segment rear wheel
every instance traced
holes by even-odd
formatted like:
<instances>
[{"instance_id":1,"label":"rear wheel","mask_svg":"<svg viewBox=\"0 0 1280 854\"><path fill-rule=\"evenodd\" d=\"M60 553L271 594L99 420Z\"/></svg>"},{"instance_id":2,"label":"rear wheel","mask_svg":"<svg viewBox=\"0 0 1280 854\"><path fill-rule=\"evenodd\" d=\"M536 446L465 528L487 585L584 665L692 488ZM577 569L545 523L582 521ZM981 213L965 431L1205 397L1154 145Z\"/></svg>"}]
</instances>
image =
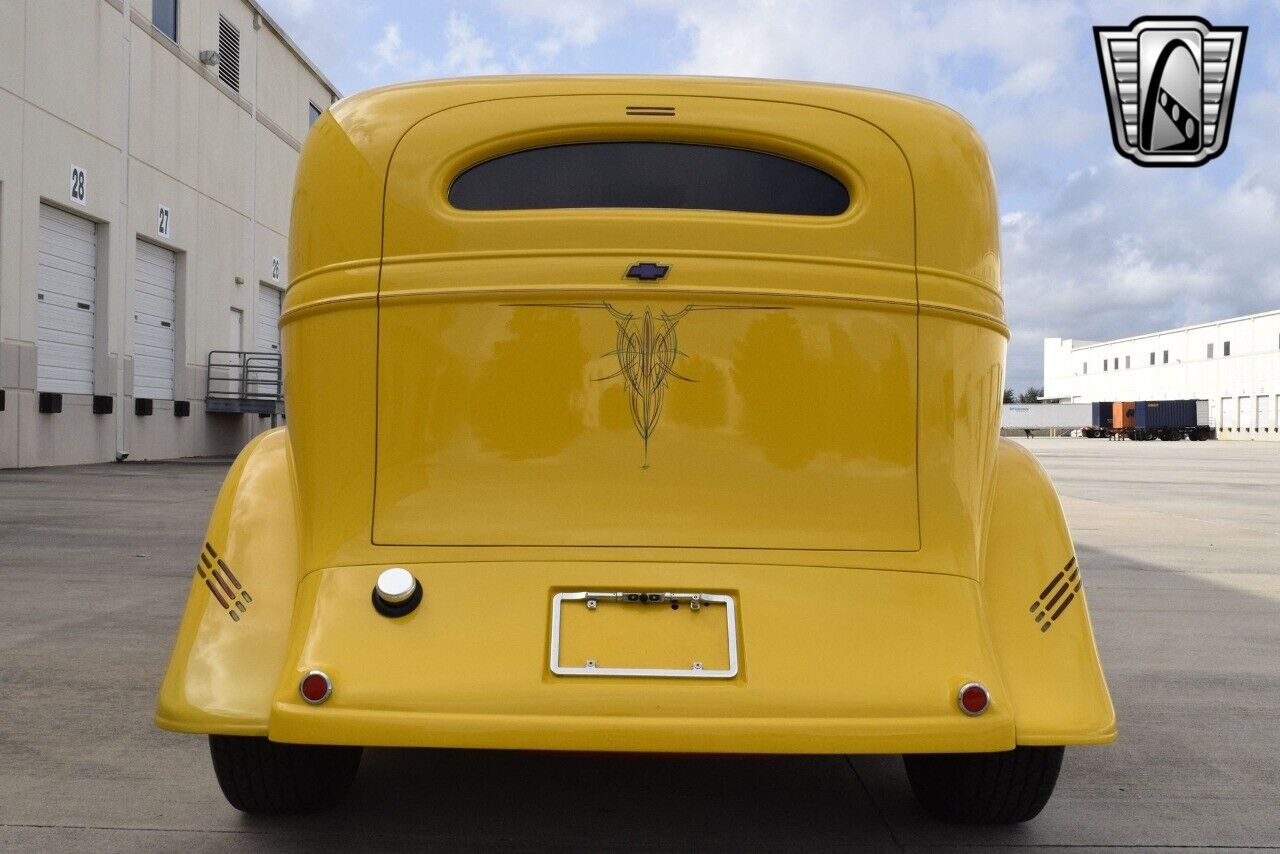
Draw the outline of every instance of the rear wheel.
<instances>
[{"instance_id":1,"label":"rear wheel","mask_svg":"<svg viewBox=\"0 0 1280 854\"><path fill-rule=\"evenodd\" d=\"M355 778L362 752L360 747L285 744L273 742L264 737L209 735L210 750L216 776L223 793L232 806L244 812L262 814L290 814L315 812L330 809L343 799Z\"/></svg>"},{"instance_id":2,"label":"rear wheel","mask_svg":"<svg viewBox=\"0 0 1280 854\"><path fill-rule=\"evenodd\" d=\"M1018 747L1012 751L996 753L905 755L904 762L909 780L916 797L927 812L944 821L971 824L1011 824L1031 820L1043 809L1054 789L1064 753L1064 747Z\"/></svg>"}]
</instances>

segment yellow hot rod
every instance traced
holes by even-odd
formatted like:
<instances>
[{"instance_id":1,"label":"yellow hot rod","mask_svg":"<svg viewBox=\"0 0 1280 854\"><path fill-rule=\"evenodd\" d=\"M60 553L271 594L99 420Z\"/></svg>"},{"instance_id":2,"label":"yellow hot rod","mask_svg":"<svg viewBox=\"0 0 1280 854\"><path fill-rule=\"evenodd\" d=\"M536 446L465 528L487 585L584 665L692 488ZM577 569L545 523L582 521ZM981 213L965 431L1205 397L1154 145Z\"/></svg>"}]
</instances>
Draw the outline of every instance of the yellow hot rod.
<instances>
[{"instance_id":1,"label":"yellow hot rod","mask_svg":"<svg viewBox=\"0 0 1280 854\"><path fill-rule=\"evenodd\" d=\"M1035 816L1051 794L1065 747L1113 740L1115 717L1094 644L1079 567L1053 486L1027 452L997 436L1007 335L1001 293L995 190L985 150L971 127L949 110L912 98L846 87L740 80L568 77L471 79L393 86L341 100L317 121L302 150L292 213L289 286L281 319L288 426L257 437L231 466L203 542L155 719L165 729L209 735L216 776L234 807L264 813L324 809L340 799L354 779L362 746L771 753L903 753L912 786L927 811L952 821L1015 822Z\"/></svg>"}]
</instances>

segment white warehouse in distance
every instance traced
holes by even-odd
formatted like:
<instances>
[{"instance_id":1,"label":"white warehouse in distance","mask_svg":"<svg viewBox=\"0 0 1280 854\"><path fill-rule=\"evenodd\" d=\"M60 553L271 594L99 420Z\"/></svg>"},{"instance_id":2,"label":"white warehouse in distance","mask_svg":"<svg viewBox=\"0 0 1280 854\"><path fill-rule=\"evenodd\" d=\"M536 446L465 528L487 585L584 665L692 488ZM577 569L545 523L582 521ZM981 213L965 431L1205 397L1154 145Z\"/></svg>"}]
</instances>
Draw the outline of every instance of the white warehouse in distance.
<instances>
[{"instance_id":1,"label":"white warehouse in distance","mask_svg":"<svg viewBox=\"0 0 1280 854\"><path fill-rule=\"evenodd\" d=\"M1044 399L1052 401L1074 402L1207 399L1211 419L1220 439L1280 441L1280 310L1104 342L1090 342L1059 338L1044 339Z\"/></svg>"},{"instance_id":2,"label":"white warehouse in distance","mask_svg":"<svg viewBox=\"0 0 1280 854\"><path fill-rule=\"evenodd\" d=\"M286 246L296 164L307 129L338 97L338 92L254 0L4 0L0 5L0 468L234 453L280 411L278 316L288 275Z\"/></svg>"}]
</instances>

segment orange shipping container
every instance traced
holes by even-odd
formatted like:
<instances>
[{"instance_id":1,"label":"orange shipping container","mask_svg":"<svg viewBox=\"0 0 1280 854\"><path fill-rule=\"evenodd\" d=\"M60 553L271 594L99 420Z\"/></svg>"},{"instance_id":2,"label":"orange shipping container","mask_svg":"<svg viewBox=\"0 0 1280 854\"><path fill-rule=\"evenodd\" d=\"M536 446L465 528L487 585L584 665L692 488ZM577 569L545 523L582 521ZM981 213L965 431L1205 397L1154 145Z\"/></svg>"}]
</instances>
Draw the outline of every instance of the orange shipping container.
<instances>
[{"instance_id":1,"label":"orange shipping container","mask_svg":"<svg viewBox=\"0 0 1280 854\"><path fill-rule=\"evenodd\" d=\"M1135 425L1135 402L1127 402L1117 401L1112 403L1112 425L1113 429L1132 429Z\"/></svg>"}]
</instances>

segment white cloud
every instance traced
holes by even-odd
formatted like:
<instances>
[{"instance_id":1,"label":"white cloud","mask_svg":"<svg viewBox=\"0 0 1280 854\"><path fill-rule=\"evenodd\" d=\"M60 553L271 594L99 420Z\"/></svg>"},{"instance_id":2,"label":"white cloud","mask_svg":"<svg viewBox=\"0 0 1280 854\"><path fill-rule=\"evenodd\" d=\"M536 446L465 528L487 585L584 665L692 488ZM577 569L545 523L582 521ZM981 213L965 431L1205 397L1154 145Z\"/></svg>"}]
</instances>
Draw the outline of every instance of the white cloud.
<instances>
[{"instance_id":1,"label":"white cloud","mask_svg":"<svg viewBox=\"0 0 1280 854\"><path fill-rule=\"evenodd\" d=\"M965 91L953 82L958 76L948 65L958 60L975 60L975 70L1006 74L1034 63L1039 81L1049 80L1053 70L1069 59L1070 43L1060 37L1065 24L1079 13L1063 1L1030 4L967 2L944 4L863 4L853 7L841 0L737 0L725 3L688 4L680 0L651 0L651 5L669 8L690 43L691 53L678 69L683 72L824 80L908 91L930 90Z\"/></svg>"},{"instance_id":2,"label":"white cloud","mask_svg":"<svg viewBox=\"0 0 1280 854\"><path fill-rule=\"evenodd\" d=\"M443 68L451 73L464 76L504 73L506 69L502 63L495 60L495 51L488 41L477 34L467 18L458 12L451 12L445 27L446 49L444 53Z\"/></svg>"},{"instance_id":3,"label":"white cloud","mask_svg":"<svg viewBox=\"0 0 1280 854\"><path fill-rule=\"evenodd\" d=\"M506 65L496 59L496 52L490 43L476 32L467 17L457 12L451 12L444 25L441 50L437 59L406 42L404 24L392 21L384 26L381 38L370 47L368 57L358 65L366 78L417 79L441 76L468 76L507 73Z\"/></svg>"},{"instance_id":4,"label":"white cloud","mask_svg":"<svg viewBox=\"0 0 1280 854\"><path fill-rule=\"evenodd\" d=\"M383 66L400 67L412 58L412 54L404 46L401 34L401 25L397 23L390 23L385 26L383 36L373 47L373 53L378 65Z\"/></svg>"},{"instance_id":5,"label":"white cloud","mask_svg":"<svg viewBox=\"0 0 1280 854\"><path fill-rule=\"evenodd\" d=\"M594 2L590 0L563 0L553 3L531 3L526 0L496 0L496 5L508 25L518 28L539 29L546 32L534 41L537 61L550 62L558 59L567 48L580 49L590 47L598 42L602 34L619 21L629 8L626 2Z\"/></svg>"},{"instance_id":6,"label":"white cloud","mask_svg":"<svg viewBox=\"0 0 1280 854\"><path fill-rule=\"evenodd\" d=\"M403 24L394 21L384 25L381 37L370 47L368 55L356 65L367 78L386 76L403 79L411 79L432 76L434 65L415 48L406 45L403 34Z\"/></svg>"}]
</instances>

